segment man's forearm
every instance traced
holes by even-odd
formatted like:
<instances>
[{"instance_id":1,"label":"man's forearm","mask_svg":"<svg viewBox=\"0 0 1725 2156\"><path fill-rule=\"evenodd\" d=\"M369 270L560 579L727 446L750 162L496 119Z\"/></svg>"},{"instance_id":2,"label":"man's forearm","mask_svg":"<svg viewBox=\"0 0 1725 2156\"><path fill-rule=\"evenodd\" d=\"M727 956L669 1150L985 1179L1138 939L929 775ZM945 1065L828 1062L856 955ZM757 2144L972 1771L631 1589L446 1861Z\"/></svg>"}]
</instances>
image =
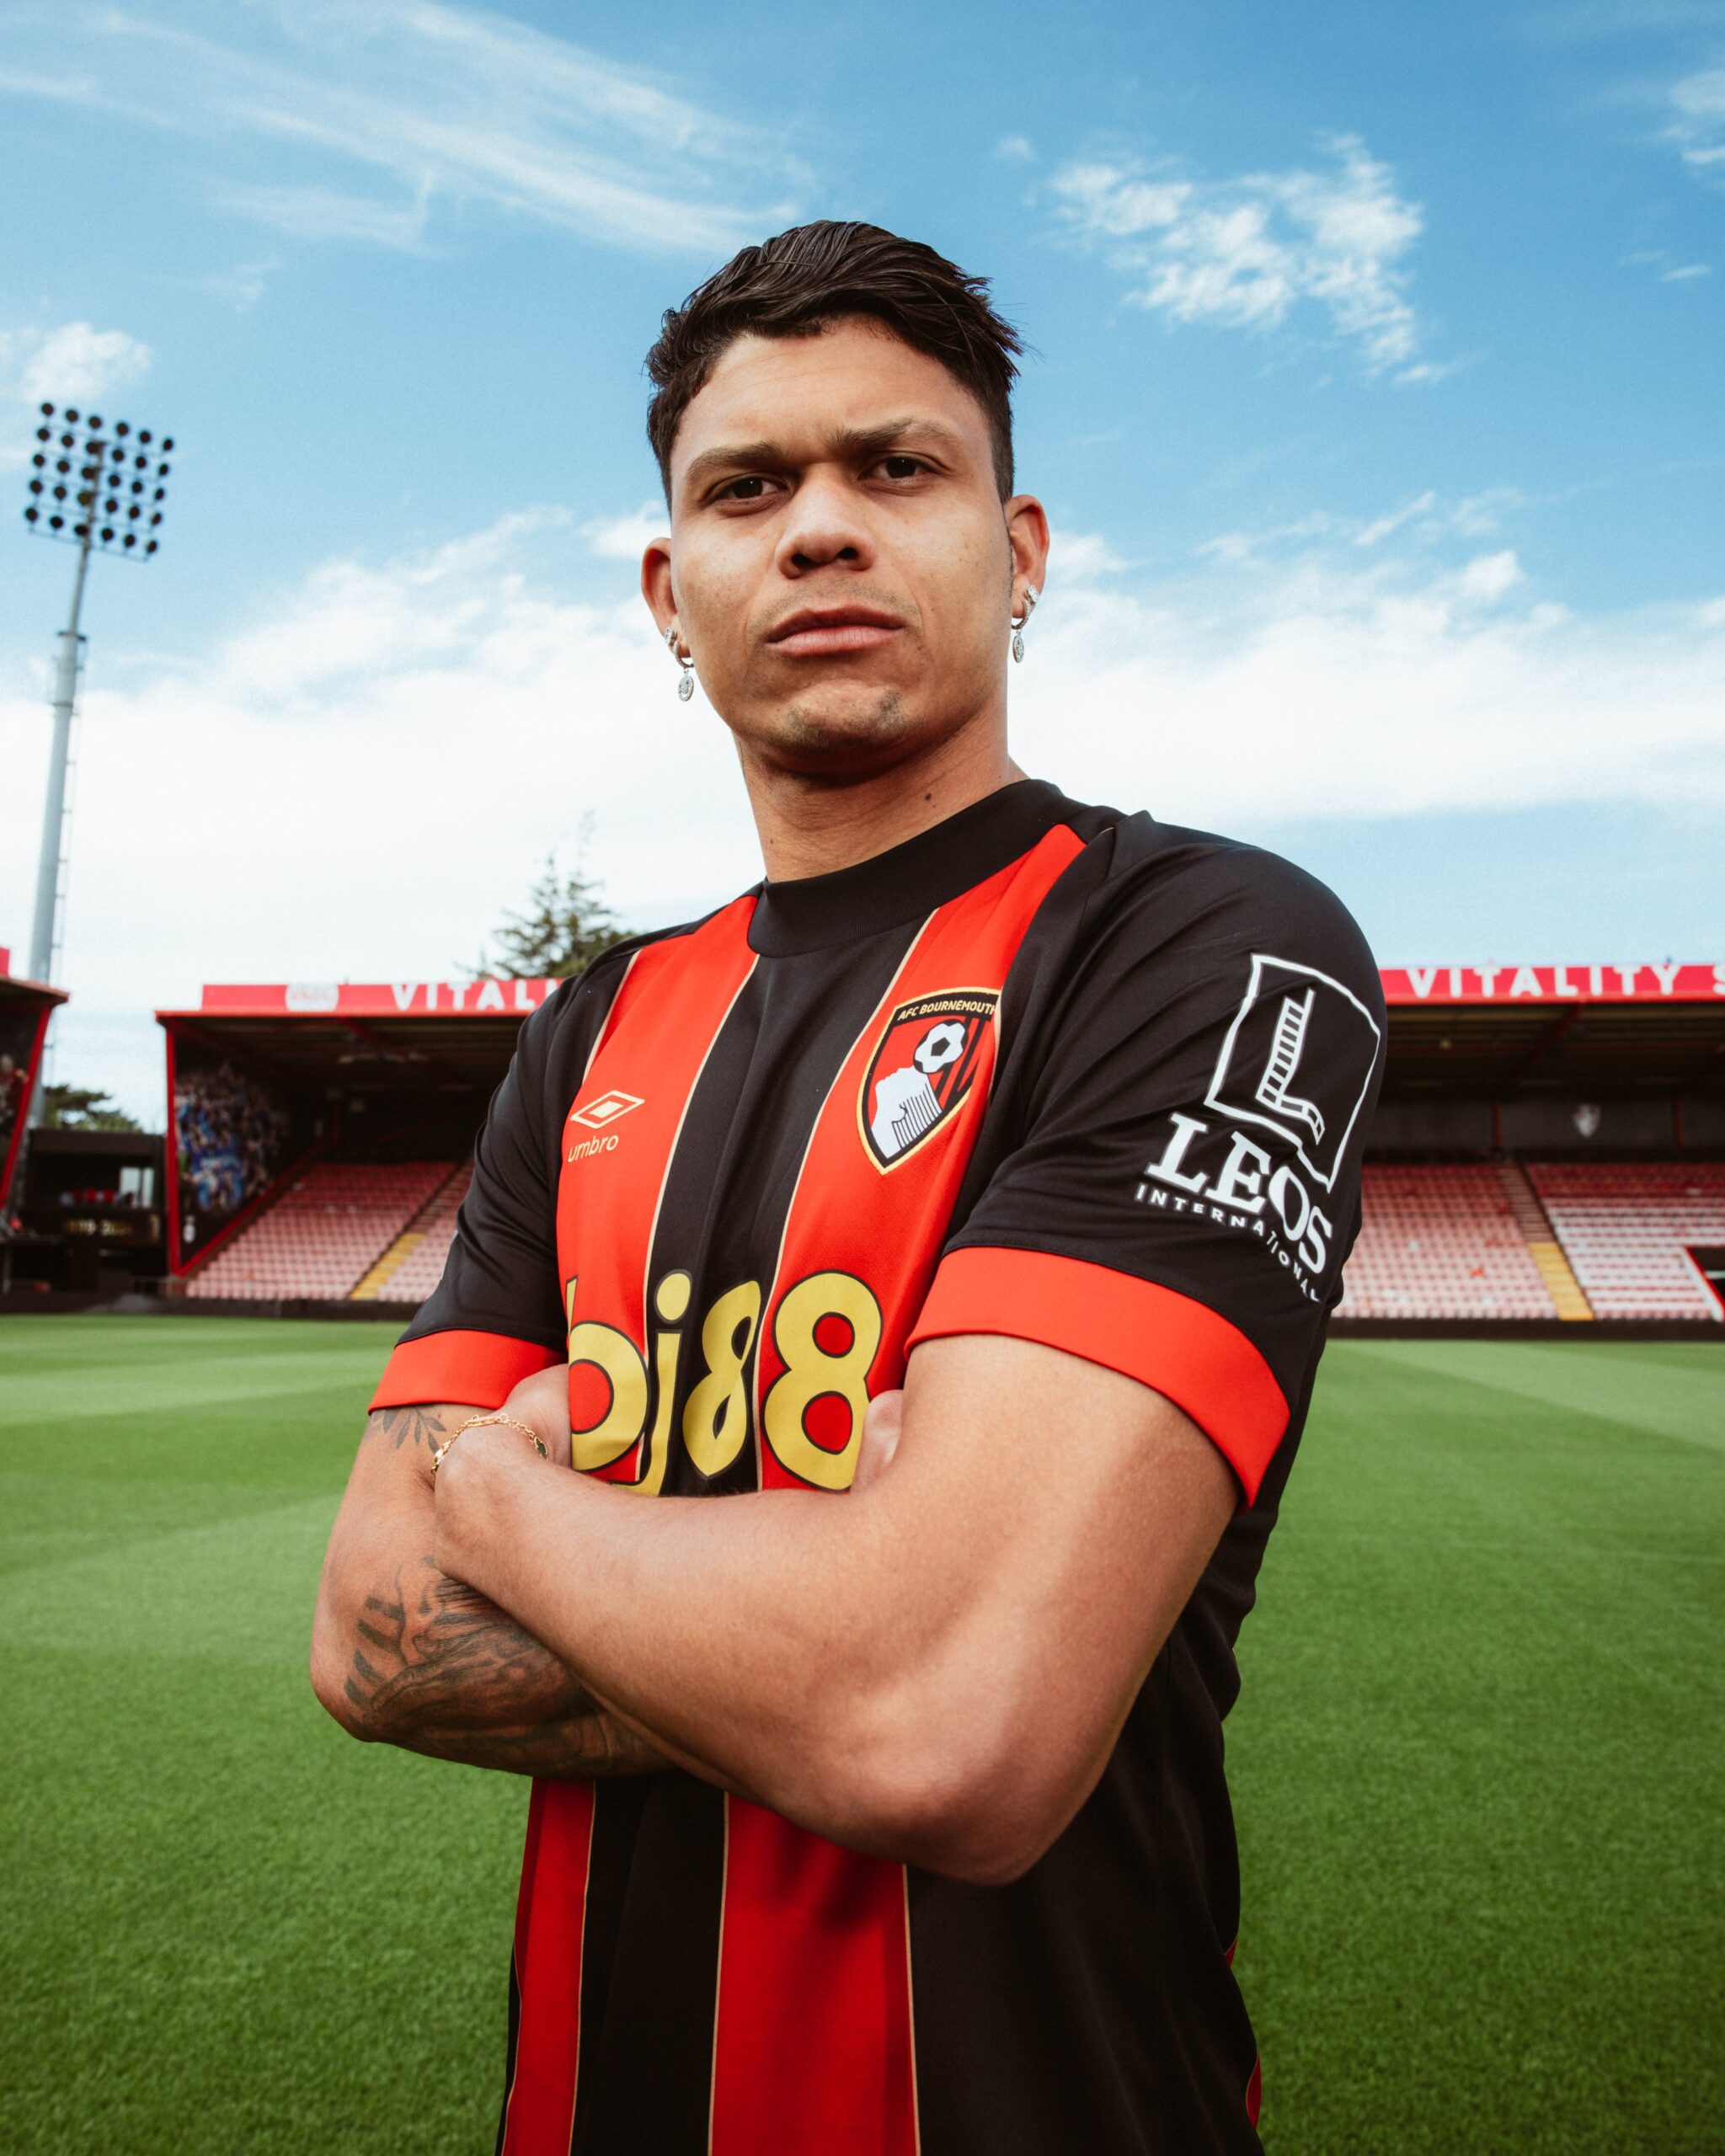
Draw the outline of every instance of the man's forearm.
<instances>
[{"instance_id":1,"label":"man's forearm","mask_svg":"<svg viewBox=\"0 0 1725 2156\"><path fill-rule=\"evenodd\" d=\"M556 1655L484 1595L445 1576L430 1555L434 1516L428 1464L431 1449L451 1434L457 1418L436 1406L387 1412L372 1416L331 1548L320 1598L313 1655L314 1685L324 1705L354 1736L461 1763L548 1778L584 1779L656 1771L669 1764L662 1753L605 1708Z\"/></svg>"},{"instance_id":2,"label":"man's forearm","mask_svg":"<svg viewBox=\"0 0 1725 2156\"><path fill-rule=\"evenodd\" d=\"M657 1770L667 1763L654 1747L607 1712L558 1658L496 1605L443 1575L428 1556L397 1572L388 1586L366 1598L355 1625L356 1639L344 1692L355 1734L459 1763L549 1778L585 1779Z\"/></svg>"}]
</instances>

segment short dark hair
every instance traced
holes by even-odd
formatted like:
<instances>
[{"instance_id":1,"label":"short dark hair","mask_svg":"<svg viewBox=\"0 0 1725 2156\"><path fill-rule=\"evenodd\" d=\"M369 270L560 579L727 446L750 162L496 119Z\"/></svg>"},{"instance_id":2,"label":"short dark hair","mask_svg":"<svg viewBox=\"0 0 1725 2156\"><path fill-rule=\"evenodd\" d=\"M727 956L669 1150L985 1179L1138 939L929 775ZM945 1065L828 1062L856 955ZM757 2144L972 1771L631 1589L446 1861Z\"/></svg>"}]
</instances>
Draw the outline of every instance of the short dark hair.
<instances>
[{"instance_id":1,"label":"short dark hair","mask_svg":"<svg viewBox=\"0 0 1725 2156\"><path fill-rule=\"evenodd\" d=\"M968 275L931 248L867 223L822 221L790 229L760 244L745 248L663 318L660 335L647 357L646 369L654 386L646 425L669 500L670 451L684 414L729 344L745 334L772 338L814 335L846 315L873 316L913 348L939 361L980 403L990 424L996 477L1002 500L1012 493L1012 390L1023 345L1017 333L990 304L988 280Z\"/></svg>"}]
</instances>

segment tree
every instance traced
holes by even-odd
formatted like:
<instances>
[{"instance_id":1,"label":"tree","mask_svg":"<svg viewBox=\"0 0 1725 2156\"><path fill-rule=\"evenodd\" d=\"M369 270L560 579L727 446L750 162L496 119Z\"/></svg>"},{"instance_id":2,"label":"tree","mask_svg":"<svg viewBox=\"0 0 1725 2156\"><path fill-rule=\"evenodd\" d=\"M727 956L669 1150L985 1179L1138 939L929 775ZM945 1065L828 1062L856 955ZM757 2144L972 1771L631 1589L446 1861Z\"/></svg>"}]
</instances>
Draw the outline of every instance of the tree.
<instances>
[{"instance_id":1,"label":"tree","mask_svg":"<svg viewBox=\"0 0 1725 2156\"><path fill-rule=\"evenodd\" d=\"M142 1133L143 1126L114 1102L106 1092L61 1084L48 1084L44 1089L43 1127L51 1129L127 1133Z\"/></svg>"},{"instance_id":2,"label":"tree","mask_svg":"<svg viewBox=\"0 0 1725 2156\"><path fill-rule=\"evenodd\" d=\"M579 873L560 873L554 857L547 856L521 913L506 913L493 939L498 954L493 958L482 951L478 972L510 978L564 978L580 973L596 958L634 932L620 924L600 895L596 881Z\"/></svg>"}]
</instances>

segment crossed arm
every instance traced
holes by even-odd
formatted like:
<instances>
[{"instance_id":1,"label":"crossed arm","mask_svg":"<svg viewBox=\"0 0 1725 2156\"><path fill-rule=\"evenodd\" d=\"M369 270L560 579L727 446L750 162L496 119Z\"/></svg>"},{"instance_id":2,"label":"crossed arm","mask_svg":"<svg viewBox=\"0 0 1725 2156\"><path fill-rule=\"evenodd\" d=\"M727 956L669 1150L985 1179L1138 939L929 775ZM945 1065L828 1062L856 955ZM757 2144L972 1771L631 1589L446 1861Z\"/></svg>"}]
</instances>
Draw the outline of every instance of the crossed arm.
<instances>
[{"instance_id":1,"label":"crossed arm","mask_svg":"<svg viewBox=\"0 0 1725 2156\"><path fill-rule=\"evenodd\" d=\"M468 1416L486 1411L456 1405L377 1410L369 1418L326 1555L313 1627L312 1667L314 1688L323 1705L354 1736L471 1764L543 1777L581 1779L656 1770L670 1763L649 1742L606 1713L573 1672L507 1612L435 1561L435 1490L430 1457Z\"/></svg>"},{"instance_id":2,"label":"crossed arm","mask_svg":"<svg viewBox=\"0 0 1725 2156\"><path fill-rule=\"evenodd\" d=\"M1171 1402L1127 1377L1030 1342L971 1336L925 1342L913 1353L902 1401L878 1402L868 1470L846 1497L777 1492L721 1500L640 1498L548 1464L506 1425L469 1430L431 1483L421 1441L375 1427L364 1443L327 1564L312 1663L319 1697L355 1732L479 1764L584 1777L677 1764L846 1845L988 1884L1015 1877L1054 1839L1096 1783L1137 1689L1211 1554L1238 1497L1231 1471L1208 1438ZM411 1519L377 1516L377 1491L403 1486L383 1454L413 1449L418 1490Z\"/></svg>"}]
</instances>

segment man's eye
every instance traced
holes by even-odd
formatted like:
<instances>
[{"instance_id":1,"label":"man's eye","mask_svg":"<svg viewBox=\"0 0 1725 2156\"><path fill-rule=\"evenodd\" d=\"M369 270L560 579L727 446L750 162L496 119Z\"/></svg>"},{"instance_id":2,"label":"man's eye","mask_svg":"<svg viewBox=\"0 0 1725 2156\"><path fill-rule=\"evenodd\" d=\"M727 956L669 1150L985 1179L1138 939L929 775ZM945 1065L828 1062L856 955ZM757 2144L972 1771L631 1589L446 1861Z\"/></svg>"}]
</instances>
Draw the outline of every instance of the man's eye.
<instances>
[{"instance_id":1,"label":"man's eye","mask_svg":"<svg viewBox=\"0 0 1725 2156\"><path fill-rule=\"evenodd\" d=\"M927 468L921 459L907 455L895 455L882 458L877 468L886 477L892 479L905 479L917 477Z\"/></svg>"},{"instance_id":2,"label":"man's eye","mask_svg":"<svg viewBox=\"0 0 1725 2156\"><path fill-rule=\"evenodd\" d=\"M763 498L769 483L761 475L750 475L737 478L725 484L719 491L719 499L754 500Z\"/></svg>"}]
</instances>

